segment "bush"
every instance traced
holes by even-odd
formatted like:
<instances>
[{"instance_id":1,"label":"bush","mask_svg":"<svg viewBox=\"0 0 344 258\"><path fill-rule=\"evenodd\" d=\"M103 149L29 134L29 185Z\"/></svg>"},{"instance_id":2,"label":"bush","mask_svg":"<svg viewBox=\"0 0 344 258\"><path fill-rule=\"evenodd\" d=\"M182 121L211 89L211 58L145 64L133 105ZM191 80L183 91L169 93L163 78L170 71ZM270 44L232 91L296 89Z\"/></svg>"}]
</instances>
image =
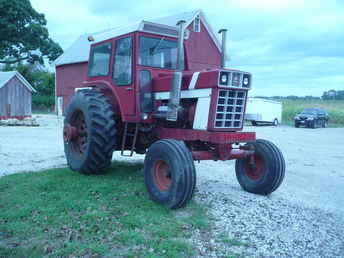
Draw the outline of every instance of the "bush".
<instances>
[{"instance_id":1,"label":"bush","mask_svg":"<svg viewBox=\"0 0 344 258\"><path fill-rule=\"evenodd\" d=\"M54 104L55 100L54 96L38 95L33 95L32 98L32 108L37 110L38 109L52 109L54 108Z\"/></svg>"}]
</instances>

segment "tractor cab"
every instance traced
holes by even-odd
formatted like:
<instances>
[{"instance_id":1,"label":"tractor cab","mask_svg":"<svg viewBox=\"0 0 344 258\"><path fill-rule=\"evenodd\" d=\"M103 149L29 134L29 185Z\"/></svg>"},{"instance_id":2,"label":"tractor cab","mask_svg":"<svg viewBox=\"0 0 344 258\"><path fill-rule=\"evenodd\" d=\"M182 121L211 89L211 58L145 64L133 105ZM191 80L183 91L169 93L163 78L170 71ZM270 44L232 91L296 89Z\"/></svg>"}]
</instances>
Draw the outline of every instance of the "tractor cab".
<instances>
[{"instance_id":1,"label":"tractor cab","mask_svg":"<svg viewBox=\"0 0 344 258\"><path fill-rule=\"evenodd\" d=\"M140 113L145 112L146 114L153 112L153 93L155 89L153 89L154 81L161 77L171 76L177 67L177 38L169 36L165 36L147 33L133 32L126 35L96 43L91 46L88 69L88 76L86 81L84 82L85 86L92 86L100 83L102 87L116 96L118 108L126 121L137 121L141 120ZM165 85L163 90L169 91L169 85Z\"/></svg>"}]
</instances>

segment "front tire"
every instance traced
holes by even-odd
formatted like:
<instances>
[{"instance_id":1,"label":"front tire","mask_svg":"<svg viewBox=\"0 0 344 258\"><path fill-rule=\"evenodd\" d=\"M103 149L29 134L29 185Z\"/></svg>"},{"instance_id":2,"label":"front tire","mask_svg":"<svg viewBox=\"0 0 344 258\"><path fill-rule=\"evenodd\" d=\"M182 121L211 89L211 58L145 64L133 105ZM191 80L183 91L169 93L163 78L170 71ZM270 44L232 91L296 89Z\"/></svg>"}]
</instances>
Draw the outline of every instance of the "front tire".
<instances>
[{"instance_id":1,"label":"front tire","mask_svg":"<svg viewBox=\"0 0 344 258\"><path fill-rule=\"evenodd\" d=\"M266 140L259 139L255 142L249 144L254 148L255 152L254 156L255 166L250 165L250 158L240 159L236 160L235 170L238 181L241 186L245 191L257 194L265 195L269 194L277 189L281 184L284 178L285 174L285 161L283 156L280 150L272 143Z\"/></svg>"},{"instance_id":2,"label":"front tire","mask_svg":"<svg viewBox=\"0 0 344 258\"><path fill-rule=\"evenodd\" d=\"M152 200L169 208L174 209L182 207L191 199L194 192L196 181L196 174L193 159L191 153L184 143L184 142L171 139L164 139L153 143L148 150L145 158L144 167L145 183L149 194Z\"/></svg>"},{"instance_id":3,"label":"front tire","mask_svg":"<svg viewBox=\"0 0 344 258\"><path fill-rule=\"evenodd\" d=\"M71 170L77 171L86 174L97 174L101 173L110 166L113 152L116 144L115 136L116 136L114 113L111 105L105 96L96 88L91 90L81 90L74 94L70 101L69 105L66 111L66 115L64 123L64 149L68 164Z\"/></svg>"},{"instance_id":4,"label":"front tire","mask_svg":"<svg viewBox=\"0 0 344 258\"><path fill-rule=\"evenodd\" d=\"M310 128L315 129L316 127L316 121L314 120L310 122L310 127L309 125Z\"/></svg>"}]
</instances>

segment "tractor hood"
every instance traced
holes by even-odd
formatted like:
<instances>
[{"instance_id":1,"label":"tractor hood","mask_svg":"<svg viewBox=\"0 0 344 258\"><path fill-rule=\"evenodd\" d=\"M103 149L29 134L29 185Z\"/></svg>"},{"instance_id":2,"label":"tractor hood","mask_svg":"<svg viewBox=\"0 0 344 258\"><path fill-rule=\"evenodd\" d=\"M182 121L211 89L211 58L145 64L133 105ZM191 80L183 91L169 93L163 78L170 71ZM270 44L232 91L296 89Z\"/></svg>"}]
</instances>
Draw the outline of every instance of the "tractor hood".
<instances>
[{"instance_id":1,"label":"tractor hood","mask_svg":"<svg viewBox=\"0 0 344 258\"><path fill-rule=\"evenodd\" d=\"M210 88L216 88L218 87L223 88L244 89L249 90L251 86L252 77L250 73L232 69L212 69L214 70L198 71L200 72L185 71L183 72L182 83L182 90L190 90ZM153 92L169 91L172 84L173 72L169 73L159 73L153 81Z\"/></svg>"}]
</instances>

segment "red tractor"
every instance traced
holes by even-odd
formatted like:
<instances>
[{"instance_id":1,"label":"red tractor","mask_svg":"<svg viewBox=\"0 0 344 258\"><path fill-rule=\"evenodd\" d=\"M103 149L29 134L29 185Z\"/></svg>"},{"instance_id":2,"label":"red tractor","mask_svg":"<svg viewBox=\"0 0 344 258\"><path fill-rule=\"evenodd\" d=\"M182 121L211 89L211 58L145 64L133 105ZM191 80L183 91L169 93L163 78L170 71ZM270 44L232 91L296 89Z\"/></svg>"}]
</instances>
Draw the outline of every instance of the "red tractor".
<instances>
[{"instance_id":1,"label":"red tractor","mask_svg":"<svg viewBox=\"0 0 344 258\"><path fill-rule=\"evenodd\" d=\"M86 174L99 174L111 165L113 151L121 151L122 156L129 151L128 156L132 156L134 152L141 154L146 154L144 162L144 173L145 183L150 196L154 201L173 209L181 207L191 199L196 185L196 175L194 161L207 160L223 161L236 159L235 169L237 178L243 189L252 193L266 195L276 190L283 181L285 172L285 162L281 151L271 142L264 140L256 140L255 132L242 132L248 90L251 88L251 73L224 68L226 40L226 30L221 30L222 38L221 65L196 71L189 69L188 57L189 53L185 53L184 44L188 34L185 28L184 21L180 21L175 28L159 27L152 33L143 30L125 31L120 35L95 42L91 46L88 67L88 79L75 91L65 112L64 133L64 145L68 164L71 169ZM151 32L154 24L149 24ZM89 41L94 41L94 37L89 37Z\"/></svg>"}]
</instances>

